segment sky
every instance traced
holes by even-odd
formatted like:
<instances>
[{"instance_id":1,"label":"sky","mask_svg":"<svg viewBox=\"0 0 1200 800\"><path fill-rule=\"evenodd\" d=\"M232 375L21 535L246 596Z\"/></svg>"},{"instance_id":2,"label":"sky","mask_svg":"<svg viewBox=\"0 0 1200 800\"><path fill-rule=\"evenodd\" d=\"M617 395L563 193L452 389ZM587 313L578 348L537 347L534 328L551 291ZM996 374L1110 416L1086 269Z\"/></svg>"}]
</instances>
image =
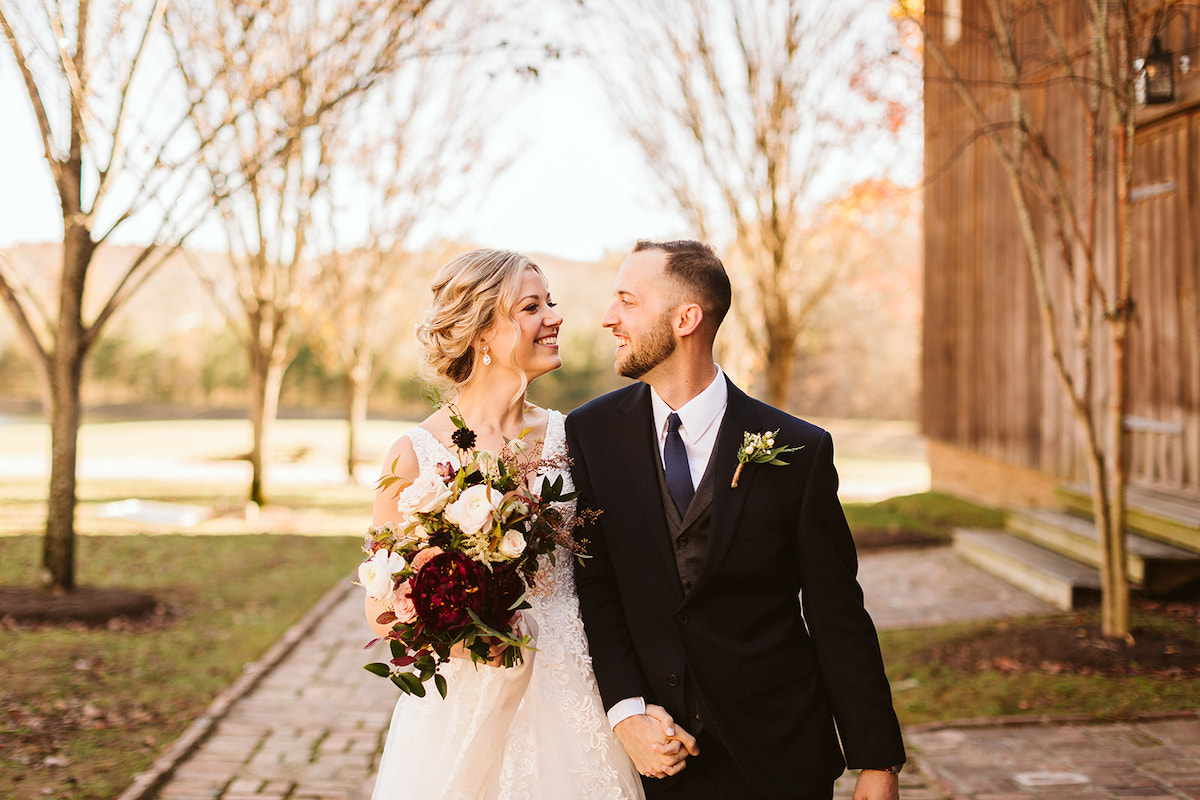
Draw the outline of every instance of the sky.
<instances>
[{"instance_id":1,"label":"sky","mask_svg":"<svg viewBox=\"0 0 1200 800\"><path fill-rule=\"evenodd\" d=\"M424 239L451 238L480 245L592 261L611 251L627 252L637 238L673 237L686 233L679 215L669 210L648 182L637 151L618 129L615 118L608 113L604 90L581 62L555 62L542 71L540 78L522 83L515 106L497 126L496 135L520 144L519 156L509 169L491 184L476 186L462 213L445 218L435 230L424 230ZM0 59L0 249L24 242L61 240L61 219L48 169L44 164L35 122L12 62ZM193 244L214 250L221 246L215 233L195 237ZM137 240L135 228L114 240Z\"/></svg>"}]
</instances>

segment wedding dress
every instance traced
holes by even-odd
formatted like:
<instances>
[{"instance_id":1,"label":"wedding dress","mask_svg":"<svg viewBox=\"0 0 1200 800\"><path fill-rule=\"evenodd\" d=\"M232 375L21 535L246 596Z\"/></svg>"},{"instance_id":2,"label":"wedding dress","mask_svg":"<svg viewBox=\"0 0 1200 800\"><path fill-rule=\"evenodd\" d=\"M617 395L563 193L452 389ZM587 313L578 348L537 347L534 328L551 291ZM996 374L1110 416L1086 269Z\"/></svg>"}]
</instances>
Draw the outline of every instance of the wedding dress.
<instances>
[{"instance_id":1,"label":"wedding dress","mask_svg":"<svg viewBox=\"0 0 1200 800\"><path fill-rule=\"evenodd\" d=\"M527 597L531 607L521 611L525 626L534 633L536 652L527 652L524 664L508 669L473 664L469 659L454 658L442 669L450 687L444 701L432 688L424 698L402 694L395 705L372 800L480 800L626 800L644 797L639 775L609 726L594 679L574 585L571 553L560 546L553 561L541 555L536 584ZM550 410L541 458L558 466L541 474L551 479L561 474L570 486L563 414ZM458 465L458 458L425 429L408 431L422 473L433 470L440 461Z\"/></svg>"}]
</instances>

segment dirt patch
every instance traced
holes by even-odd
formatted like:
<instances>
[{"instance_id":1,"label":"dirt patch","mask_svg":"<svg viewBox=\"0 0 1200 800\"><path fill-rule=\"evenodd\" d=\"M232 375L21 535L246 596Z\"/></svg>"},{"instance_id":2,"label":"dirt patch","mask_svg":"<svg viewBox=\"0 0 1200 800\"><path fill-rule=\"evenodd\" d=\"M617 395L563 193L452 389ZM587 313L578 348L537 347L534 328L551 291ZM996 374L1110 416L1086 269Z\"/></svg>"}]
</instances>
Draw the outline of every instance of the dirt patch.
<instances>
[{"instance_id":1,"label":"dirt patch","mask_svg":"<svg viewBox=\"0 0 1200 800\"><path fill-rule=\"evenodd\" d=\"M69 592L55 593L28 586L13 587L0 587L0 620L11 625L83 625L89 627L112 627L115 622L139 623L163 614L164 610L158 600L148 593L117 587L79 587Z\"/></svg>"},{"instance_id":2,"label":"dirt patch","mask_svg":"<svg viewBox=\"0 0 1200 800\"><path fill-rule=\"evenodd\" d=\"M880 550L892 548L945 546L950 541L946 538L904 529L865 528L853 530L853 537L856 548L859 552Z\"/></svg>"},{"instance_id":3,"label":"dirt patch","mask_svg":"<svg viewBox=\"0 0 1200 800\"><path fill-rule=\"evenodd\" d=\"M1193 603L1161 603L1138 599L1134 605L1143 624L1133 626L1132 641L1111 640L1101 637L1097 611L1091 610L1062 617L997 623L970 636L938 644L931 648L930 656L962 672L992 669L1003 671L1037 671L1054 674L1100 675L1143 675L1157 677L1200 677L1200 605Z\"/></svg>"}]
</instances>

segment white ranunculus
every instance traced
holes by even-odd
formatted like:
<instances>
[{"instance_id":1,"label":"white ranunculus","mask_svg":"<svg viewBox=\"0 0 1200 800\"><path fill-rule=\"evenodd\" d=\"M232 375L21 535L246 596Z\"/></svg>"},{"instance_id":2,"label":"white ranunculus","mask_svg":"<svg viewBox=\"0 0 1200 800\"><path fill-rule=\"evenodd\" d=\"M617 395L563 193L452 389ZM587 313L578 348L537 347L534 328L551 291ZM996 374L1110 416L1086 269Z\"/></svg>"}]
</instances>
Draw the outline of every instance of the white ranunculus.
<instances>
[{"instance_id":1,"label":"white ranunculus","mask_svg":"<svg viewBox=\"0 0 1200 800\"><path fill-rule=\"evenodd\" d=\"M428 473L423 473L411 484L402 491L398 499L397 508L403 514L409 515L417 513L431 514L441 510L451 495L450 488L438 476Z\"/></svg>"},{"instance_id":2,"label":"white ranunculus","mask_svg":"<svg viewBox=\"0 0 1200 800\"><path fill-rule=\"evenodd\" d=\"M358 576L359 582L364 588L368 596L377 599L383 599L393 591L393 574L404 570L407 564L402 555L382 548L373 553L371 557L360 565L358 569Z\"/></svg>"},{"instance_id":3,"label":"white ranunculus","mask_svg":"<svg viewBox=\"0 0 1200 800\"><path fill-rule=\"evenodd\" d=\"M514 530L507 531L502 538L498 548L501 555L508 559L514 559L520 556L526 550L526 541L522 533L518 530Z\"/></svg>"},{"instance_id":4,"label":"white ranunculus","mask_svg":"<svg viewBox=\"0 0 1200 800\"><path fill-rule=\"evenodd\" d=\"M446 506L444 513L446 519L460 528L464 534L473 535L477 533L490 523L496 504L504 497L501 493L492 489L486 484L477 484L464 490L456 501Z\"/></svg>"}]
</instances>

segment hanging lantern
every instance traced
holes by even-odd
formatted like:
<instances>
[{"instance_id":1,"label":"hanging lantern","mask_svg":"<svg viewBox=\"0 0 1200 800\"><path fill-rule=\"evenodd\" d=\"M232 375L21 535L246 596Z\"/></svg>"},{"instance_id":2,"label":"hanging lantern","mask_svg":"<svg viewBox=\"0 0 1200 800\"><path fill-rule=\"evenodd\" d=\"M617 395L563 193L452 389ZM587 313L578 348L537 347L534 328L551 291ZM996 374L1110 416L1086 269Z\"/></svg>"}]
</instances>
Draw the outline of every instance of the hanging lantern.
<instances>
[{"instance_id":1,"label":"hanging lantern","mask_svg":"<svg viewBox=\"0 0 1200 800\"><path fill-rule=\"evenodd\" d=\"M1173 77L1173 53L1163 48L1159 36L1152 38L1150 49L1144 61L1143 74L1145 104L1173 103L1175 97Z\"/></svg>"}]
</instances>

